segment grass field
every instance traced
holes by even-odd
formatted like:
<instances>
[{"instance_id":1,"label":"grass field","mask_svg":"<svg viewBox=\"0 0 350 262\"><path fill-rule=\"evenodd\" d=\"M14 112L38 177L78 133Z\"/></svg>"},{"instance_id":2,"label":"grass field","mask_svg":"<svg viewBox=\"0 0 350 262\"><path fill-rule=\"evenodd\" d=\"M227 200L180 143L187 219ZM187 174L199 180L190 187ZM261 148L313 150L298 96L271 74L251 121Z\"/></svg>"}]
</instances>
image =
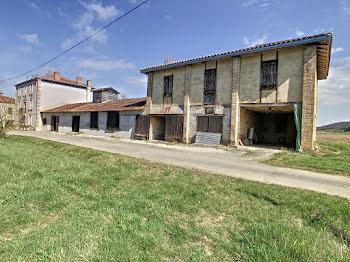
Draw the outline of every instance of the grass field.
<instances>
[{"instance_id":1,"label":"grass field","mask_svg":"<svg viewBox=\"0 0 350 262\"><path fill-rule=\"evenodd\" d=\"M7 261L206 261L350 261L350 206L348 200L312 192L210 175L196 171L138 160L133 158L26 137L10 136L0 142L0 261Z\"/></svg>"},{"instance_id":2,"label":"grass field","mask_svg":"<svg viewBox=\"0 0 350 262\"><path fill-rule=\"evenodd\" d=\"M340 134L334 133L318 132L317 136L319 145L322 151L314 152L297 153L289 150L284 150L280 153L274 154L272 158L263 162L271 165L289 167L298 168L334 174L350 175L350 134Z\"/></svg>"}]
</instances>

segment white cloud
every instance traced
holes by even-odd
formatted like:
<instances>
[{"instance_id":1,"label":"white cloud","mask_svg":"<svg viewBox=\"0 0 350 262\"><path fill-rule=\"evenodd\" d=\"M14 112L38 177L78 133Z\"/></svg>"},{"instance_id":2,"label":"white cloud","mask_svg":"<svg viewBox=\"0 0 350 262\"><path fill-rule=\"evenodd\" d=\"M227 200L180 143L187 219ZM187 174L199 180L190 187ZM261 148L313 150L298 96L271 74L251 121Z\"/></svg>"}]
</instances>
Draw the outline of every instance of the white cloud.
<instances>
[{"instance_id":1,"label":"white cloud","mask_svg":"<svg viewBox=\"0 0 350 262\"><path fill-rule=\"evenodd\" d=\"M246 36L243 37L243 41L245 45L250 46L254 46L259 45L265 43L268 38L266 34L262 35L264 36L259 37L255 37L249 38Z\"/></svg>"},{"instance_id":2,"label":"white cloud","mask_svg":"<svg viewBox=\"0 0 350 262\"><path fill-rule=\"evenodd\" d=\"M132 84L130 85L140 86L146 88L147 88L147 76L146 76L140 75L142 76L138 76L128 77L127 79L127 83Z\"/></svg>"},{"instance_id":3,"label":"white cloud","mask_svg":"<svg viewBox=\"0 0 350 262\"><path fill-rule=\"evenodd\" d=\"M304 35L305 33L301 31L299 31L299 30L295 32L295 35L298 37L300 37Z\"/></svg>"},{"instance_id":4,"label":"white cloud","mask_svg":"<svg viewBox=\"0 0 350 262\"><path fill-rule=\"evenodd\" d=\"M123 70L134 69L135 65L131 62L130 62L123 60L114 60L103 58L91 58L89 59L80 59L82 60L75 59L75 64L80 68L96 70L101 71L108 71Z\"/></svg>"},{"instance_id":5,"label":"white cloud","mask_svg":"<svg viewBox=\"0 0 350 262\"><path fill-rule=\"evenodd\" d=\"M319 81L319 103L326 105L330 105L349 104L350 102L350 57L343 57L345 58L333 59L334 64L330 68L329 76L328 76L327 80L323 80Z\"/></svg>"},{"instance_id":6,"label":"white cloud","mask_svg":"<svg viewBox=\"0 0 350 262\"><path fill-rule=\"evenodd\" d=\"M38 34L23 34L18 36L20 37L20 38L31 44L35 44L35 45L39 44L39 41Z\"/></svg>"},{"instance_id":7,"label":"white cloud","mask_svg":"<svg viewBox=\"0 0 350 262\"><path fill-rule=\"evenodd\" d=\"M30 7L35 9L39 9L39 6L34 2L30 2L29 5Z\"/></svg>"},{"instance_id":8,"label":"white cloud","mask_svg":"<svg viewBox=\"0 0 350 262\"><path fill-rule=\"evenodd\" d=\"M340 47L336 47L338 48L332 48L331 52L333 53L331 54L335 54L335 53L344 51L344 48Z\"/></svg>"},{"instance_id":9,"label":"white cloud","mask_svg":"<svg viewBox=\"0 0 350 262\"><path fill-rule=\"evenodd\" d=\"M262 8L270 6L270 1L268 0L245 0L244 2L243 0L242 6L245 7L258 7Z\"/></svg>"},{"instance_id":10,"label":"white cloud","mask_svg":"<svg viewBox=\"0 0 350 262\"><path fill-rule=\"evenodd\" d=\"M98 2L94 2L86 3L82 1L79 1L82 6L84 7L84 11L78 17L76 21L72 26L76 32L74 36L68 38L62 41L61 46L64 50L70 47L98 30L96 23L99 21L108 21L117 16L121 12L113 5L108 5L104 6L103 4ZM103 30L98 34L91 38L92 42L95 43L102 44L106 42L108 38L107 30ZM91 47L85 50L89 50L93 49Z\"/></svg>"},{"instance_id":11,"label":"white cloud","mask_svg":"<svg viewBox=\"0 0 350 262\"><path fill-rule=\"evenodd\" d=\"M97 15L98 19L106 21L111 19L118 15L121 12L113 5L104 6L100 3L94 2L88 3L88 4L81 1L80 3L84 6L87 11L90 12L94 13Z\"/></svg>"}]
</instances>

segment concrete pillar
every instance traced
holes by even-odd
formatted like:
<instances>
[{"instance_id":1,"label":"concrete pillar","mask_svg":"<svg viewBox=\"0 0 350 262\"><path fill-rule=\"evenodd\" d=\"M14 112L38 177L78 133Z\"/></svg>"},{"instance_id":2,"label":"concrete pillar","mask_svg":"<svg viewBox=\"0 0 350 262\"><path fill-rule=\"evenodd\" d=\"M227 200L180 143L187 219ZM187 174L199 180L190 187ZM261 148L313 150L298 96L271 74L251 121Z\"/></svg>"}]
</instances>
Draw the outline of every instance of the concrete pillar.
<instances>
[{"instance_id":1,"label":"concrete pillar","mask_svg":"<svg viewBox=\"0 0 350 262\"><path fill-rule=\"evenodd\" d=\"M301 142L302 149L305 151L311 151L315 149L316 136L317 96L317 46L307 46L304 50L303 87L302 114Z\"/></svg>"},{"instance_id":2,"label":"concrete pillar","mask_svg":"<svg viewBox=\"0 0 350 262\"><path fill-rule=\"evenodd\" d=\"M151 73L148 73L148 79L147 92L146 109L146 115L149 115L152 105L152 97L153 81L153 72L149 72Z\"/></svg>"},{"instance_id":3,"label":"concrete pillar","mask_svg":"<svg viewBox=\"0 0 350 262\"><path fill-rule=\"evenodd\" d=\"M35 131L40 131L42 126L41 114L40 112L41 88L42 80L40 79L38 79L36 83L36 104L35 108L36 112L35 113L36 117L35 122Z\"/></svg>"},{"instance_id":4,"label":"concrete pillar","mask_svg":"<svg viewBox=\"0 0 350 262\"><path fill-rule=\"evenodd\" d=\"M233 58L232 75L232 87L231 92L232 90L231 99L231 106L230 127L230 144L233 145L237 146L239 137L238 138L239 130L240 107L239 100L240 76L240 57L235 57Z\"/></svg>"},{"instance_id":5,"label":"concrete pillar","mask_svg":"<svg viewBox=\"0 0 350 262\"><path fill-rule=\"evenodd\" d=\"M185 70L185 74L184 93L184 110L183 117L184 115L183 134L183 142L185 143L189 143L189 125L190 105L190 93L191 79L192 67L191 65L187 65Z\"/></svg>"}]
</instances>

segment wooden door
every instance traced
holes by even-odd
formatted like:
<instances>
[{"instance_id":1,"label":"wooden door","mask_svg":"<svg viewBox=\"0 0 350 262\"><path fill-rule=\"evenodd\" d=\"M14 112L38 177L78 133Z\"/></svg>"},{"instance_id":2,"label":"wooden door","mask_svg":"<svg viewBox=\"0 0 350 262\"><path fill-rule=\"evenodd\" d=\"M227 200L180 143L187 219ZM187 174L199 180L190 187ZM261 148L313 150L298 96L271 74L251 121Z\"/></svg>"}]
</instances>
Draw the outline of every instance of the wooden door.
<instances>
[{"instance_id":1,"label":"wooden door","mask_svg":"<svg viewBox=\"0 0 350 262\"><path fill-rule=\"evenodd\" d=\"M51 131L57 131L55 130L56 128L56 117L55 116L51 116Z\"/></svg>"},{"instance_id":2,"label":"wooden door","mask_svg":"<svg viewBox=\"0 0 350 262\"><path fill-rule=\"evenodd\" d=\"M198 116L197 121L197 131L200 132L223 133L222 132L222 116L216 116L213 115L209 116Z\"/></svg>"},{"instance_id":3,"label":"wooden door","mask_svg":"<svg viewBox=\"0 0 350 262\"><path fill-rule=\"evenodd\" d=\"M165 141L182 141L183 139L183 124L184 120L183 115L167 115L169 116L165 116Z\"/></svg>"},{"instance_id":4,"label":"wooden door","mask_svg":"<svg viewBox=\"0 0 350 262\"><path fill-rule=\"evenodd\" d=\"M72 131L75 132L79 132L80 126L80 116L73 116L72 119Z\"/></svg>"},{"instance_id":5,"label":"wooden door","mask_svg":"<svg viewBox=\"0 0 350 262\"><path fill-rule=\"evenodd\" d=\"M149 115L142 115L136 118L134 138L137 139L149 139L150 118L150 116Z\"/></svg>"}]
</instances>

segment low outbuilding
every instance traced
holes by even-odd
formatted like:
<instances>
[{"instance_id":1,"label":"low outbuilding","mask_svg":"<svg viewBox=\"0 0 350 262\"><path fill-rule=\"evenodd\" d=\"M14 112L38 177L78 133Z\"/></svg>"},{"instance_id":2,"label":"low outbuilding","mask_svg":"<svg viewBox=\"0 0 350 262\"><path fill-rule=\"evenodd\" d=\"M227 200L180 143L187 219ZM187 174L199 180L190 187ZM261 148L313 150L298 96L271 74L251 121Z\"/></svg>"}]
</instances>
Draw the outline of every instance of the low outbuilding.
<instances>
[{"instance_id":1,"label":"low outbuilding","mask_svg":"<svg viewBox=\"0 0 350 262\"><path fill-rule=\"evenodd\" d=\"M41 116L43 121L42 126L42 131L53 131L66 133L73 132L78 132L91 135L107 136L111 136L123 138L133 138L134 136L136 120L143 114L146 102L146 98L133 98L131 99L121 99L105 101L94 103L80 103L68 104L43 111Z\"/></svg>"}]
</instances>

